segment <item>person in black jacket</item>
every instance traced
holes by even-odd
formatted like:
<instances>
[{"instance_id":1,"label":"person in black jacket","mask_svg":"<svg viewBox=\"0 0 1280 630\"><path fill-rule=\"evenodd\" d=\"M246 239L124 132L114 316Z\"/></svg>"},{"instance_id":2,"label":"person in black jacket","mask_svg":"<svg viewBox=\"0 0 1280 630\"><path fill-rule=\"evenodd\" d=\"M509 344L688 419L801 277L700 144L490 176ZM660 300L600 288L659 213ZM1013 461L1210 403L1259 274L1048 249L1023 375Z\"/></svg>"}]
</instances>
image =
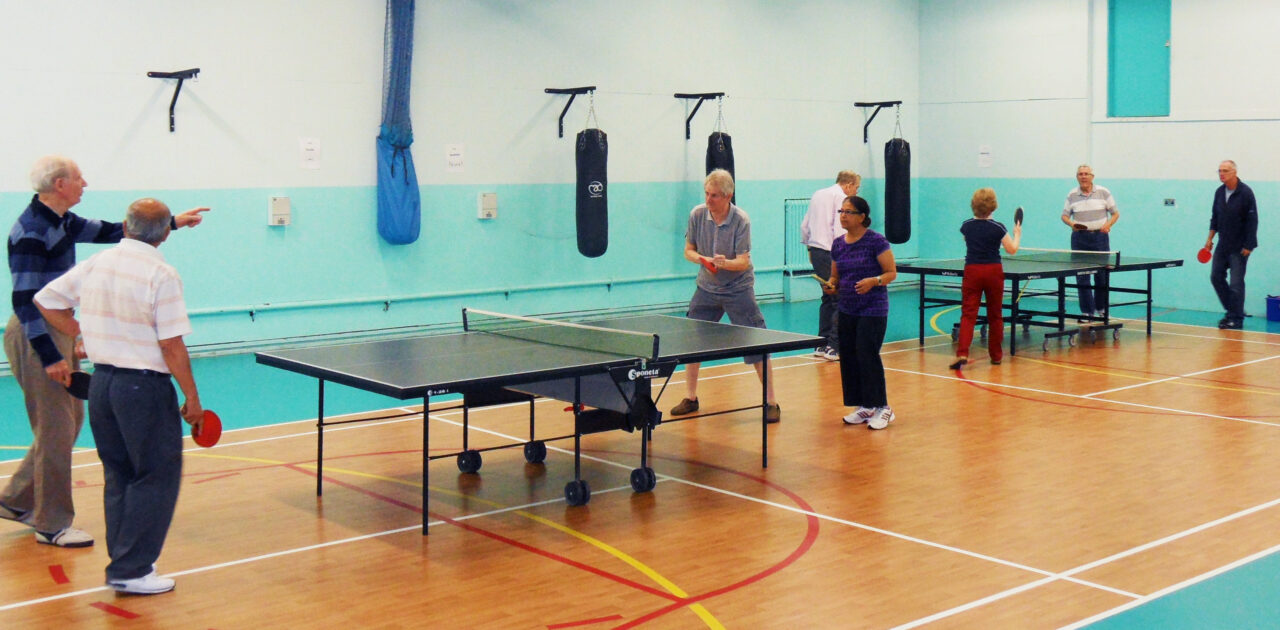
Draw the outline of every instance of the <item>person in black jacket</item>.
<instances>
[{"instance_id":1,"label":"person in black jacket","mask_svg":"<svg viewBox=\"0 0 1280 630\"><path fill-rule=\"evenodd\" d=\"M1252 189L1238 178L1235 161L1227 160L1220 164L1218 171L1222 185L1215 191L1210 226L1206 247L1212 250L1215 233L1219 238L1219 245L1213 252L1210 280L1226 312L1225 316L1219 323L1219 329L1241 329L1243 324L1245 289L1244 280L1248 258L1257 245L1257 203ZM1230 269L1230 281L1226 279Z\"/></svg>"}]
</instances>

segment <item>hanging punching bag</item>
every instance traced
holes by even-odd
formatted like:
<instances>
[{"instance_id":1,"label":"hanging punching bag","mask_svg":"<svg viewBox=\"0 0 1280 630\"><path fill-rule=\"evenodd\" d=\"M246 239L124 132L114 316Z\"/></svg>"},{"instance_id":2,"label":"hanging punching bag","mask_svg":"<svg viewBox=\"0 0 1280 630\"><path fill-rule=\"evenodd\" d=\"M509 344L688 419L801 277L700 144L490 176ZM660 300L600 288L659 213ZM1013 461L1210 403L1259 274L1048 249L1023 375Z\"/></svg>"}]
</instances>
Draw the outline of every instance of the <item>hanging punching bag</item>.
<instances>
[{"instance_id":1,"label":"hanging punching bag","mask_svg":"<svg viewBox=\"0 0 1280 630\"><path fill-rule=\"evenodd\" d=\"M576 157L577 182L576 187L576 218L578 251L586 257L598 257L604 254L608 245L607 182L607 136L602 130L596 128L582 130L577 136Z\"/></svg>"},{"instance_id":2,"label":"hanging punching bag","mask_svg":"<svg viewBox=\"0 0 1280 630\"><path fill-rule=\"evenodd\" d=\"M734 167L734 158L730 134L716 131L709 135L706 157L706 175L717 169L723 169L729 172L736 182L737 178ZM734 197L730 202L736 202L736 192Z\"/></svg>"},{"instance_id":3,"label":"hanging punching bag","mask_svg":"<svg viewBox=\"0 0 1280 630\"><path fill-rule=\"evenodd\" d=\"M891 243L898 244L907 242L911 235L910 206L910 144L901 138L894 138L885 144L885 177L884 220L885 236Z\"/></svg>"}]
</instances>

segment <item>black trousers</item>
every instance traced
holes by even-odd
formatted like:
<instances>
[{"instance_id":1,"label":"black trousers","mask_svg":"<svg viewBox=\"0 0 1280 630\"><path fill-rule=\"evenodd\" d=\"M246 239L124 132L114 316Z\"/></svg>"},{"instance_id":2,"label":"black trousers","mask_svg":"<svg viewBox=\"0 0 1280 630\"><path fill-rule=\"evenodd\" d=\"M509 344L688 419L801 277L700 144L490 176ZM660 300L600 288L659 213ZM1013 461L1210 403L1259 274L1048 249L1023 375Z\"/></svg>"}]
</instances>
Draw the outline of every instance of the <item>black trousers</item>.
<instances>
[{"instance_id":1,"label":"black trousers","mask_svg":"<svg viewBox=\"0 0 1280 630\"><path fill-rule=\"evenodd\" d=\"M836 324L837 302L837 295L822 293L819 314L819 327L817 335L825 339L828 347L839 348L838 329ZM811 264L816 275L826 280L830 280L831 266L831 255L829 251L814 247L808 247Z\"/></svg>"},{"instance_id":2,"label":"black trousers","mask_svg":"<svg viewBox=\"0 0 1280 630\"><path fill-rule=\"evenodd\" d=\"M873 317L855 316L840 312L838 316L840 367L844 406L879 407L888 406L884 371L880 353L887 327L887 316Z\"/></svg>"},{"instance_id":3,"label":"black trousers","mask_svg":"<svg viewBox=\"0 0 1280 630\"><path fill-rule=\"evenodd\" d=\"M1220 245L1213 252L1210 281L1226 313L1227 318L1239 321L1244 320L1245 276L1249 257L1244 256L1239 248L1227 248ZM1228 282L1228 271L1230 271L1230 279Z\"/></svg>"},{"instance_id":4,"label":"black trousers","mask_svg":"<svg viewBox=\"0 0 1280 630\"><path fill-rule=\"evenodd\" d=\"M147 575L158 558L175 510L181 478L183 422L180 415L176 392L168 374L115 369L110 366L98 365L92 380L89 402L90 424L104 470L104 498L107 548L110 560L105 572L108 580L134 579Z\"/></svg>"}]
</instances>

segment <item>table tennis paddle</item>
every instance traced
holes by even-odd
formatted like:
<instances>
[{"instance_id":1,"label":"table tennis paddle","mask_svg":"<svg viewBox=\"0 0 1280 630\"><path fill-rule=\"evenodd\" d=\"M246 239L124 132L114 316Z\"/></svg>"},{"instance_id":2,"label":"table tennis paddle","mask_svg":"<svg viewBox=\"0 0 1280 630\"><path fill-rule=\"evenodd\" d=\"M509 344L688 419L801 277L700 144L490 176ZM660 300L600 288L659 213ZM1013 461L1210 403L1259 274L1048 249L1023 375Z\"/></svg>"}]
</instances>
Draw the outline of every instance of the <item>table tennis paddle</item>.
<instances>
[{"instance_id":1,"label":"table tennis paddle","mask_svg":"<svg viewBox=\"0 0 1280 630\"><path fill-rule=\"evenodd\" d=\"M1016 208L1014 215L1014 223L1017 225L1021 225L1023 221L1024 215L1023 208L1020 206Z\"/></svg>"},{"instance_id":2,"label":"table tennis paddle","mask_svg":"<svg viewBox=\"0 0 1280 630\"><path fill-rule=\"evenodd\" d=\"M83 400L88 400L91 381L91 374L83 371L73 371L70 376L70 384L66 386L66 390L74 397Z\"/></svg>"},{"instance_id":3,"label":"table tennis paddle","mask_svg":"<svg viewBox=\"0 0 1280 630\"><path fill-rule=\"evenodd\" d=\"M718 273L718 268L714 264L711 259L703 257L701 259L701 263L710 273L714 274Z\"/></svg>"},{"instance_id":4,"label":"table tennis paddle","mask_svg":"<svg viewBox=\"0 0 1280 630\"><path fill-rule=\"evenodd\" d=\"M1087 231L1088 227L1081 223L1073 223L1073 229L1077 231Z\"/></svg>"},{"instance_id":5,"label":"table tennis paddle","mask_svg":"<svg viewBox=\"0 0 1280 630\"><path fill-rule=\"evenodd\" d=\"M1212 252L1210 248L1204 246L1197 254L1197 260L1201 263L1207 263L1211 260L1212 256Z\"/></svg>"},{"instance_id":6,"label":"table tennis paddle","mask_svg":"<svg viewBox=\"0 0 1280 630\"><path fill-rule=\"evenodd\" d=\"M209 409L205 409L202 423L198 431L194 426L192 432L192 438L196 444L202 447L208 448L216 445L220 438L222 430L222 424L218 415Z\"/></svg>"},{"instance_id":7,"label":"table tennis paddle","mask_svg":"<svg viewBox=\"0 0 1280 630\"><path fill-rule=\"evenodd\" d=\"M826 287L830 287L834 288L829 281L816 274L810 274L810 277L818 281L818 282Z\"/></svg>"}]
</instances>

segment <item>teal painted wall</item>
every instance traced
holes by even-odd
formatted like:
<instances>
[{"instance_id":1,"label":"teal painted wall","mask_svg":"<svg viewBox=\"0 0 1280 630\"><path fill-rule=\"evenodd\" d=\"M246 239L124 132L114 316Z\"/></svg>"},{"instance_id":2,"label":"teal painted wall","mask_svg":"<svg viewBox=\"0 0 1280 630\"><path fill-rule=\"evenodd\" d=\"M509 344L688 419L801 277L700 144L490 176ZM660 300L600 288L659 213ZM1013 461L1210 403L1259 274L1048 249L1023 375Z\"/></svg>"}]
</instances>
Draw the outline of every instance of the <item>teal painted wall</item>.
<instances>
[{"instance_id":1,"label":"teal painted wall","mask_svg":"<svg viewBox=\"0 0 1280 630\"><path fill-rule=\"evenodd\" d=\"M1171 0L1111 0L1108 4L1108 115L1114 117L1164 116L1170 115L1170 46L1172 22Z\"/></svg>"},{"instance_id":2,"label":"teal painted wall","mask_svg":"<svg viewBox=\"0 0 1280 630\"><path fill-rule=\"evenodd\" d=\"M422 186L423 230L417 243L399 246L388 245L376 235L374 187L137 191L89 191L75 211L85 216L119 221L131 200L154 194L176 211L205 204L213 209L200 227L176 231L160 250L182 274L195 329L188 341L194 345L258 342L308 336L460 322L460 308L467 306L527 314L619 308L686 302L691 293L695 268L682 258L683 240L689 210L702 200L701 181L614 183L609 190L610 243L606 254L593 260L577 253L573 184ZM783 293L784 198L804 198L828 184L826 179L773 181L744 181L738 184L738 203L752 218L754 263L758 271L757 293L769 299ZM294 222L288 227L267 227L265 198L282 194L291 198ZM10 226L31 197L24 193L0 193L0 222ZM498 219L483 222L476 218L477 195L483 191L498 193ZM880 181L868 178L862 191L876 209L882 207ZM80 245L77 258L83 260L104 246ZM5 275L0 288L7 295L11 285Z\"/></svg>"}]
</instances>

